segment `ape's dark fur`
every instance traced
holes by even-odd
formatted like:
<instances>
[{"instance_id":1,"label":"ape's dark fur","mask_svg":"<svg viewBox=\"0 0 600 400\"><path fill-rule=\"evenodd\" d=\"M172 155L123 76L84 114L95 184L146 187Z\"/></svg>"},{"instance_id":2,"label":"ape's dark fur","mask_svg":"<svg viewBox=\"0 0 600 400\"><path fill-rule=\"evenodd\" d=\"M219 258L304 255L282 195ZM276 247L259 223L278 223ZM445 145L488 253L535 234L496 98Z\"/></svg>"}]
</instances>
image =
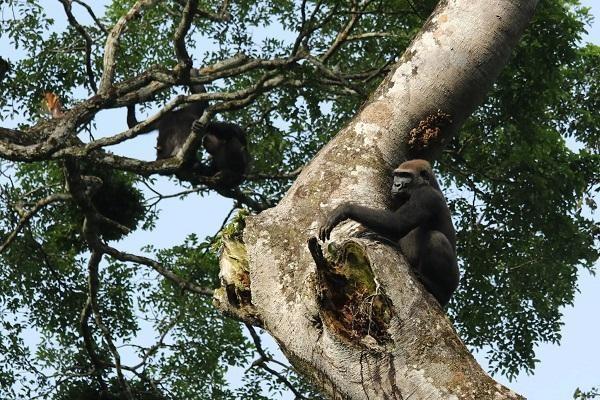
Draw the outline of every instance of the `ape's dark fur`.
<instances>
[{"instance_id":1,"label":"ape's dark fur","mask_svg":"<svg viewBox=\"0 0 600 400\"><path fill-rule=\"evenodd\" d=\"M319 230L319 238L324 241L329 238L334 227L346 219L351 219L360 223L370 230L388 239L398 243L403 253L426 288L438 301L444 307L459 284L459 275L455 252L456 238L449 210L428 162L424 160L412 160L401 164L394 172L394 181L391 192L395 205L393 211L374 209L349 203L344 203L331 212Z\"/></svg>"},{"instance_id":2,"label":"ape's dark fur","mask_svg":"<svg viewBox=\"0 0 600 400\"><path fill-rule=\"evenodd\" d=\"M249 154L247 148L245 133L238 125L232 123L222 122L210 122L205 128L202 144L211 157L210 164L206 166L198 163L193 168L202 175L209 176L218 176L219 180L219 189L224 189L233 187L238 185L243 181L243 177L249 164Z\"/></svg>"},{"instance_id":3,"label":"ape's dark fur","mask_svg":"<svg viewBox=\"0 0 600 400\"><path fill-rule=\"evenodd\" d=\"M229 189L241 183L249 163L249 155L244 131L237 124L222 122L209 122L204 128L202 144L211 157L209 164L205 165L198 161L188 166L176 175L194 181L190 177L195 175L210 176L215 176L219 179L212 187L217 190ZM158 160L175 156L190 135L194 123L202 114L208 106L208 102L197 102L186 105L167 114L158 121L145 128L144 133L157 129L158 135L156 150ZM133 105L128 107L127 120L128 126L131 128L138 124ZM203 85L194 85L190 87L190 93L202 93L206 90ZM189 76L198 76L198 70L192 69Z\"/></svg>"}]
</instances>

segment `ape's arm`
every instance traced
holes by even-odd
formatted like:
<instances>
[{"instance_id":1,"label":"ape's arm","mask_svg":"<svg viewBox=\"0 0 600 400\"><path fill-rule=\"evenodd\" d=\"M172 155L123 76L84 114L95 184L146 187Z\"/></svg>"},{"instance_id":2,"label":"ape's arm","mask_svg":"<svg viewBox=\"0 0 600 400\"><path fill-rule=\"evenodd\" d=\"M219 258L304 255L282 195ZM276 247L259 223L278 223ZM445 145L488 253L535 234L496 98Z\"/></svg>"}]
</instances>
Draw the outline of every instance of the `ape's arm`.
<instances>
[{"instance_id":1,"label":"ape's arm","mask_svg":"<svg viewBox=\"0 0 600 400\"><path fill-rule=\"evenodd\" d=\"M130 129L139 123L138 122L135 113L135 105L133 104L128 106L127 107L127 114L126 121L127 119L127 124Z\"/></svg>"},{"instance_id":2,"label":"ape's arm","mask_svg":"<svg viewBox=\"0 0 600 400\"><path fill-rule=\"evenodd\" d=\"M332 211L319 229L318 237L323 241L330 238L330 233L338 224L347 219L351 219L361 224L370 230L394 241L398 241L412 230L425 223L434 216L437 210L434 199L435 195L429 186L412 193L410 199L395 211L375 209L350 203L346 203L342 204Z\"/></svg>"}]
</instances>

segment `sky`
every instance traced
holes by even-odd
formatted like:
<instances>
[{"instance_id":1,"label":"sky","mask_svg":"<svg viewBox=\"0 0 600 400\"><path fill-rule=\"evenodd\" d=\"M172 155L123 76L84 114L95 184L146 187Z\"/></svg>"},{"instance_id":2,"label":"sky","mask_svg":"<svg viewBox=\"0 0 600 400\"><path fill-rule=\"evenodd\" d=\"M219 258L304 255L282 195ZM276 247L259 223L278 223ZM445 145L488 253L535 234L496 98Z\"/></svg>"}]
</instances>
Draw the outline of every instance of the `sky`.
<instances>
[{"instance_id":1,"label":"sky","mask_svg":"<svg viewBox=\"0 0 600 400\"><path fill-rule=\"evenodd\" d=\"M539 400L570 399L577 386L584 390L596 386L600 386L600 344L598 344L598 334L600 330L600 318L598 312L600 301L600 277L583 272L579 281L580 293L576 294L574 306L564 309L561 345L543 344L536 349L536 356L540 361L532 375L521 374L513 382L508 382L501 375L494 378L531 400ZM118 247L132 251L137 251L146 244L152 244L158 247L169 247L182 242L189 233L195 232L201 237L214 234L219 228L232 206L232 201L216 195L211 195L201 199L196 196L190 196L184 200L170 199L161 202L162 213L155 229L151 232L143 231L137 232L119 243ZM125 117L124 110L102 111L97 118L96 131L106 135L116 133L124 129ZM119 153L129 153L135 146L135 151L141 158L150 159L154 157L155 136L145 135L138 138L134 144L127 144L114 150ZM584 41L600 44L600 0L586 0L581 3L591 8L596 18ZM179 191L177 186L161 176L157 185L163 193L174 193ZM4 41L0 40L0 55L15 51ZM234 382L238 379L243 370L233 370L228 377ZM475 354L482 366L486 365L484 354ZM59 7L55 7L57 12L61 11ZM140 148L146 150L140 154ZM275 346L271 339L271 347Z\"/></svg>"}]
</instances>

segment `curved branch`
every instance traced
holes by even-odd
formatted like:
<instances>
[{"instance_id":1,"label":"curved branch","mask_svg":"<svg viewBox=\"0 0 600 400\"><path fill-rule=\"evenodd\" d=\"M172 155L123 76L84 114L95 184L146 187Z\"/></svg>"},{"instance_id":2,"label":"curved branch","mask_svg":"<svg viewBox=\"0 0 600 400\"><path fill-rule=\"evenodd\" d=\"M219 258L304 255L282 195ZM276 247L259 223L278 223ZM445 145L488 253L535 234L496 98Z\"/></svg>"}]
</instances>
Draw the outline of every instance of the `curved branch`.
<instances>
[{"instance_id":1,"label":"curved branch","mask_svg":"<svg viewBox=\"0 0 600 400\"><path fill-rule=\"evenodd\" d=\"M81 0L70 0L80 5L85 8L90 16L96 24L101 31L106 34L108 34L108 30L106 28L97 17L90 6L88 4Z\"/></svg>"},{"instance_id":2,"label":"curved branch","mask_svg":"<svg viewBox=\"0 0 600 400\"><path fill-rule=\"evenodd\" d=\"M186 48L185 41L186 36L190 28L197 9L198 0L188 0L183 10L182 17L175 33L174 42L175 52L181 68L189 69L192 65L192 60Z\"/></svg>"},{"instance_id":3,"label":"curved branch","mask_svg":"<svg viewBox=\"0 0 600 400\"><path fill-rule=\"evenodd\" d=\"M133 18L137 17L143 8L153 6L158 0L138 0L125 15L120 18L110 32L107 39L105 47L103 63L103 75L100 82L99 90L102 94L106 92L112 87L116 68L116 60L120 39L128 24Z\"/></svg>"},{"instance_id":4,"label":"curved branch","mask_svg":"<svg viewBox=\"0 0 600 400\"><path fill-rule=\"evenodd\" d=\"M88 265L88 299L96 324L102 333L102 335L113 357L118 380L120 385L123 389L125 395L128 400L134 400L134 398L129 385L123 374L123 369L121 366L121 362L120 355L111 337L111 333L103 321L97 300L97 296L99 288L99 283L98 270L99 264L102 258L102 253L94 249L93 248Z\"/></svg>"},{"instance_id":5,"label":"curved branch","mask_svg":"<svg viewBox=\"0 0 600 400\"><path fill-rule=\"evenodd\" d=\"M67 201L71 199L71 195L64 193L57 193L59 194L54 194L37 201L31 209L22 215L17 225L4 242L0 246L0 254L2 254L10 245L14 240L23 227L42 209L48 205L56 202L63 201Z\"/></svg>"},{"instance_id":6,"label":"curved branch","mask_svg":"<svg viewBox=\"0 0 600 400\"><path fill-rule=\"evenodd\" d=\"M362 15L356 11L358 11L358 3L353 3L351 11L351 16L349 20L341 31L337 35L334 41L326 52L321 56L319 61L324 64L325 64L330 57L334 54L343 43L347 40L348 36ZM370 1L364 1L360 3L363 8L367 6Z\"/></svg>"},{"instance_id":7,"label":"curved branch","mask_svg":"<svg viewBox=\"0 0 600 400\"><path fill-rule=\"evenodd\" d=\"M131 262L149 266L161 275L174 283L182 289L205 296L212 296L214 291L210 289L204 288L194 284L180 277L173 272L165 268L158 262L149 258L136 255L120 251L107 245L103 244L101 247L102 251L120 261L127 262Z\"/></svg>"}]
</instances>

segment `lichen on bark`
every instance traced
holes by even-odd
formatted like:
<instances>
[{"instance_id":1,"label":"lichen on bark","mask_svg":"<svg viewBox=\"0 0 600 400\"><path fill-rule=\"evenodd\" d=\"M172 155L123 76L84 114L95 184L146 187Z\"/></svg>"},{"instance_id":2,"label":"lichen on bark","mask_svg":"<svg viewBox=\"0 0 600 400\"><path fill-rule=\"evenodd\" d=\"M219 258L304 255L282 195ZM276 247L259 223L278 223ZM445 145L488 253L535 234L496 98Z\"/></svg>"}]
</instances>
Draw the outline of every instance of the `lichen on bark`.
<instances>
[{"instance_id":1,"label":"lichen on bark","mask_svg":"<svg viewBox=\"0 0 600 400\"><path fill-rule=\"evenodd\" d=\"M235 317L256 325L260 325L260 320L252 302L250 284L249 263L245 244L243 240L242 233L245 226L245 217L249 214L245 211L240 211L230 224L224 228L217 243L221 250L220 263L220 271L219 275L221 286L214 291L213 299L216 307Z\"/></svg>"}]
</instances>

